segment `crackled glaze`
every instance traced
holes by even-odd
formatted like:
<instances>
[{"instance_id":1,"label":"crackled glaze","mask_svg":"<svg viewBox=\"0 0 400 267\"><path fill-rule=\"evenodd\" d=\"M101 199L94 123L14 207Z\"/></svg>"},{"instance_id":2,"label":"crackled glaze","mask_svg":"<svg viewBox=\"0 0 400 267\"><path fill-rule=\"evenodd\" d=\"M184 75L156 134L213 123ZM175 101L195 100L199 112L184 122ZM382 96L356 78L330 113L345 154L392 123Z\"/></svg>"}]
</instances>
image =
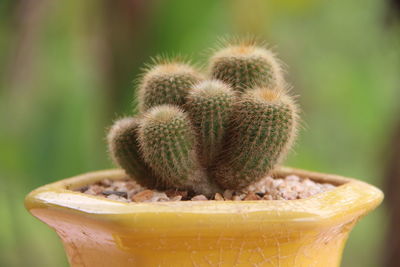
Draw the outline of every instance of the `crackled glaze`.
<instances>
[{"instance_id":1,"label":"crackled glaze","mask_svg":"<svg viewBox=\"0 0 400 267\"><path fill-rule=\"evenodd\" d=\"M119 179L125 175L121 170L114 170L94 172L67 179L39 188L28 195L25 203L27 208L31 213L54 229L62 240L71 266L250 266L339 266L344 245L351 229L360 218L380 204L383 198L382 192L373 186L353 179L281 167L276 173L282 176L293 174L322 182L328 182L338 185L336 189L306 199L286 201L282 200L264 201L193 201L144 203L125 203L88 195L69 190L106 178Z\"/></svg>"}]
</instances>

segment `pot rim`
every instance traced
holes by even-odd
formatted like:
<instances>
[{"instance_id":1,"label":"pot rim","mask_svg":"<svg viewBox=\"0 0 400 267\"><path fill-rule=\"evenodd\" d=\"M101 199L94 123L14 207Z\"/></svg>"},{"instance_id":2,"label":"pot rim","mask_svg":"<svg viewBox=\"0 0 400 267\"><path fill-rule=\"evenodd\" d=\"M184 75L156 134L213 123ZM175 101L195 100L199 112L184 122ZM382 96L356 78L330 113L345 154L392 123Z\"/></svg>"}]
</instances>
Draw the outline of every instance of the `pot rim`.
<instances>
[{"instance_id":1,"label":"pot rim","mask_svg":"<svg viewBox=\"0 0 400 267\"><path fill-rule=\"evenodd\" d=\"M221 220L226 220L226 216L230 214L237 219L239 214L247 220L255 219L273 223L284 223L289 221L300 224L309 223L323 224L324 222L337 223L348 221L361 216L372 210L382 202L383 194L378 188L361 181L336 175L326 174L285 167L279 167L273 175L282 176L294 174L300 177L307 177L315 181L338 185L335 189L315 195L305 199L293 200L267 200L245 201L188 201L166 202L135 202L127 203L108 199L103 197L93 196L72 190L105 178L114 179L119 179L126 176L123 170L115 169L91 172L58 181L41 187L29 193L25 199L25 206L32 213L38 209L60 209L82 214L104 220L115 220L115 215L135 218L156 213L166 213L181 214L184 221L185 214L204 216L221 215Z\"/></svg>"}]
</instances>

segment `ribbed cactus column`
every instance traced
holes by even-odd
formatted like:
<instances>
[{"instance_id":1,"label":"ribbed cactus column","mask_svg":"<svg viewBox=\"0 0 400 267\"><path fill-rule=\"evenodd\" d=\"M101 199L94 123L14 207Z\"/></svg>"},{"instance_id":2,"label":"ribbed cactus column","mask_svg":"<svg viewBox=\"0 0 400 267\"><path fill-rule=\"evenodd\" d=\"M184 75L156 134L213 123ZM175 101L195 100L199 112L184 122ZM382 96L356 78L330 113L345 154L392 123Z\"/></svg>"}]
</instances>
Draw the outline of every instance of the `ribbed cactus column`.
<instances>
[{"instance_id":1,"label":"ribbed cactus column","mask_svg":"<svg viewBox=\"0 0 400 267\"><path fill-rule=\"evenodd\" d=\"M181 62L166 61L155 65L147 70L142 79L142 81L139 87L139 108L141 112L145 112L149 108L160 105L167 104L182 106L185 102L188 94L192 86L196 83L202 80L202 75L189 65Z\"/></svg>"},{"instance_id":2,"label":"ribbed cactus column","mask_svg":"<svg viewBox=\"0 0 400 267\"><path fill-rule=\"evenodd\" d=\"M211 77L223 81L231 85L234 90L242 92L250 88L259 87L267 87L272 88L284 86L283 74L279 63L272 52L268 50L250 43L239 44L226 47L216 52L211 59L210 66Z\"/></svg>"},{"instance_id":3,"label":"ribbed cactus column","mask_svg":"<svg viewBox=\"0 0 400 267\"><path fill-rule=\"evenodd\" d=\"M296 107L291 98L281 91L271 90L262 88L249 91L236 103L233 109L232 120L227 130L226 141L222 150L222 154L214 167L214 175L216 180L223 188L236 189L242 188L264 177L282 158L290 148L296 133L296 124L297 114Z\"/></svg>"},{"instance_id":4,"label":"ribbed cactus column","mask_svg":"<svg viewBox=\"0 0 400 267\"><path fill-rule=\"evenodd\" d=\"M229 87L229 86L218 80L212 80L210 81L205 81L194 87L188 97L187 109L193 124L197 133L198 141L198 146L199 156L203 166L208 167L210 166L221 149L223 139L225 135L225 131L230 117L235 98L233 91Z\"/></svg>"},{"instance_id":5,"label":"ribbed cactus column","mask_svg":"<svg viewBox=\"0 0 400 267\"><path fill-rule=\"evenodd\" d=\"M272 52L252 41L245 40L235 42L216 52L210 60L210 80L205 80L197 70L183 61L159 59L143 74L139 87L140 120L125 119L117 123L111 130L109 137L110 150L115 161L140 183L150 188L186 190L210 196L225 189L240 189L266 176L285 155L290 148L296 134L297 120L297 112L295 103L287 93L286 86L280 64Z\"/></svg>"},{"instance_id":6,"label":"ribbed cactus column","mask_svg":"<svg viewBox=\"0 0 400 267\"><path fill-rule=\"evenodd\" d=\"M107 137L109 151L115 163L117 163L120 167L124 169L127 174L134 179L141 185L150 188L164 189L164 188L158 179L153 175L153 171L146 165L139 149L139 144L137 139L138 135L139 119L135 118L124 118L115 122L111 128Z\"/></svg>"},{"instance_id":7,"label":"ribbed cactus column","mask_svg":"<svg viewBox=\"0 0 400 267\"><path fill-rule=\"evenodd\" d=\"M200 165L196 152L196 138L188 117L182 110L174 106L166 105L153 107L144 115L139 128L139 139L142 153L146 162L162 180L168 188L187 189L209 196L216 192L216 188L210 183L206 174Z\"/></svg>"}]
</instances>

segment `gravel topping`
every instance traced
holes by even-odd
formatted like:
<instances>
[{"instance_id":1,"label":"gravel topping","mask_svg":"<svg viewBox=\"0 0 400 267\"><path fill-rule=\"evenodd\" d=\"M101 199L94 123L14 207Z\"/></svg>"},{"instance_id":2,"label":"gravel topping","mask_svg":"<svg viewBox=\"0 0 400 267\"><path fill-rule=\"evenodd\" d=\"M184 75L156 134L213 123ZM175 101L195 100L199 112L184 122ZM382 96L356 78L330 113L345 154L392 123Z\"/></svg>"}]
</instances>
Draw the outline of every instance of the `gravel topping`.
<instances>
[{"instance_id":1,"label":"gravel topping","mask_svg":"<svg viewBox=\"0 0 400 267\"><path fill-rule=\"evenodd\" d=\"M216 193L211 199L203 195L195 195L188 191L170 190L163 192L148 189L140 186L134 180L127 178L119 180L104 179L96 183L77 189L76 191L91 195L104 197L110 199L125 202L155 202L178 201L206 201L210 200L221 201L243 201L266 200L287 200L304 199L320 193L326 192L335 188L333 184L315 182L307 178L301 178L295 175L291 175L284 178L277 178L267 177L259 181L240 191L226 190L220 193Z\"/></svg>"}]
</instances>

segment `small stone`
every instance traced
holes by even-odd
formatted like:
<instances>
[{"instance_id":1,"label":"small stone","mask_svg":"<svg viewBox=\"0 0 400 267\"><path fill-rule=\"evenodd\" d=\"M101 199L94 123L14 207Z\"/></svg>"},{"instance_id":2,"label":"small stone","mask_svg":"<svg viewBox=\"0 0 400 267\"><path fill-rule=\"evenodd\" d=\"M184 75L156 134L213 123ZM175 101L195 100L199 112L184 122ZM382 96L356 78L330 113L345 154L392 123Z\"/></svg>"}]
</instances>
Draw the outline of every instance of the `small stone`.
<instances>
[{"instance_id":1,"label":"small stone","mask_svg":"<svg viewBox=\"0 0 400 267\"><path fill-rule=\"evenodd\" d=\"M244 200L258 200L262 198L253 192L251 192L249 193L245 196Z\"/></svg>"},{"instance_id":2,"label":"small stone","mask_svg":"<svg viewBox=\"0 0 400 267\"><path fill-rule=\"evenodd\" d=\"M310 187L314 185L315 183L308 178L307 178L303 180L302 183L303 184L306 186Z\"/></svg>"},{"instance_id":3,"label":"small stone","mask_svg":"<svg viewBox=\"0 0 400 267\"><path fill-rule=\"evenodd\" d=\"M127 194L127 198L130 199L132 199L133 195L134 195L144 190L138 188L134 188L130 190L128 190Z\"/></svg>"},{"instance_id":4,"label":"small stone","mask_svg":"<svg viewBox=\"0 0 400 267\"><path fill-rule=\"evenodd\" d=\"M109 190L111 191L103 191L102 194L106 196L112 195L116 195L122 197L127 198L127 192L119 191L113 191Z\"/></svg>"},{"instance_id":5,"label":"small stone","mask_svg":"<svg viewBox=\"0 0 400 267\"><path fill-rule=\"evenodd\" d=\"M103 179L101 182L101 185L106 186L111 186L113 182L111 179L105 178L107 179Z\"/></svg>"},{"instance_id":6,"label":"small stone","mask_svg":"<svg viewBox=\"0 0 400 267\"><path fill-rule=\"evenodd\" d=\"M223 194L224 199L227 200L232 200L233 195L233 191L231 190L225 190Z\"/></svg>"},{"instance_id":7,"label":"small stone","mask_svg":"<svg viewBox=\"0 0 400 267\"><path fill-rule=\"evenodd\" d=\"M322 184L322 186L326 191L334 189L336 187L334 185L326 183Z\"/></svg>"},{"instance_id":8,"label":"small stone","mask_svg":"<svg viewBox=\"0 0 400 267\"><path fill-rule=\"evenodd\" d=\"M273 197L271 195L267 194L265 195L264 195L263 199L266 200L273 200Z\"/></svg>"},{"instance_id":9,"label":"small stone","mask_svg":"<svg viewBox=\"0 0 400 267\"><path fill-rule=\"evenodd\" d=\"M208 199L203 195L197 195L193 197L190 199L193 201L207 201Z\"/></svg>"},{"instance_id":10,"label":"small stone","mask_svg":"<svg viewBox=\"0 0 400 267\"><path fill-rule=\"evenodd\" d=\"M171 198L170 197L170 201L180 201L182 198L182 196L178 195L176 196L175 196Z\"/></svg>"},{"instance_id":11,"label":"small stone","mask_svg":"<svg viewBox=\"0 0 400 267\"><path fill-rule=\"evenodd\" d=\"M89 186L85 186L78 189L78 192L79 190L82 194L83 193L89 189Z\"/></svg>"},{"instance_id":12,"label":"small stone","mask_svg":"<svg viewBox=\"0 0 400 267\"><path fill-rule=\"evenodd\" d=\"M214 200L219 201L224 201L224 200L223 196L219 193L216 193L214 197Z\"/></svg>"},{"instance_id":13,"label":"small stone","mask_svg":"<svg viewBox=\"0 0 400 267\"><path fill-rule=\"evenodd\" d=\"M164 193L156 192L155 191L151 199L150 200L151 202L155 202L159 201L162 202L169 201L169 197Z\"/></svg>"},{"instance_id":14,"label":"small stone","mask_svg":"<svg viewBox=\"0 0 400 267\"><path fill-rule=\"evenodd\" d=\"M84 192L84 193L92 195L97 195L101 193L104 189L103 187L95 184L91 186Z\"/></svg>"},{"instance_id":15,"label":"small stone","mask_svg":"<svg viewBox=\"0 0 400 267\"><path fill-rule=\"evenodd\" d=\"M170 198L177 196L182 196L180 197L184 199L187 198L188 194L188 192L186 191L172 190L168 190L164 193L166 193L166 195Z\"/></svg>"},{"instance_id":16,"label":"small stone","mask_svg":"<svg viewBox=\"0 0 400 267\"><path fill-rule=\"evenodd\" d=\"M300 177L299 177L296 175L290 175L286 177L285 180L289 181L293 181L296 182L300 181Z\"/></svg>"},{"instance_id":17,"label":"small stone","mask_svg":"<svg viewBox=\"0 0 400 267\"><path fill-rule=\"evenodd\" d=\"M132 200L136 202L142 202L150 200L153 196L154 192L151 190L144 190L132 196Z\"/></svg>"},{"instance_id":18,"label":"small stone","mask_svg":"<svg viewBox=\"0 0 400 267\"><path fill-rule=\"evenodd\" d=\"M284 199L288 200L292 200L297 199L297 192L288 190L283 190L281 193L281 197Z\"/></svg>"},{"instance_id":19,"label":"small stone","mask_svg":"<svg viewBox=\"0 0 400 267\"><path fill-rule=\"evenodd\" d=\"M128 190L126 186L126 183L123 181L116 181L112 186L113 190L118 191L122 191L127 192Z\"/></svg>"},{"instance_id":20,"label":"small stone","mask_svg":"<svg viewBox=\"0 0 400 267\"><path fill-rule=\"evenodd\" d=\"M124 202L128 202L128 201L127 199L114 194L110 194L112 195L108 195L107 198L110 199Z\"/></svg>"},{"instance_id":21,"label":"small stone","mask_svg":"<svg viewBox=\"0 0 400 267\"><path fill-rule=\"evenodd\" d=\"M292 188L293 190L299 193L303 192L305 188L299 184L297 182Z\"/></svg>"},{"instance_id":22,"label":"small stone","mask_svg":"<svg viewBox=\"0 0 400 267\"><path fill-rule=\"evenodd\" d=\"M273 186L275 187L279 187L282 183L283 185L284 180L283 182L283 179L274 179L273 182Z\"/></svg>"},{"instance_id":23,"label":"small stone","mask_svg":"<svg viewBox=\"0 0 400 267\"><path fill-rule=\"evenodd\" d=\"M135 183L128 181L125 183L125 186L128 191L133 189L136 188L140 188L138 187L140 186Z\"/></svg>"},{"instance_id":24,"label":"small stone","mask_svg":"<svg viewBox=\"0 0 400 267\"><path fill-rule=\"evenodd\" d=\"M240 196L236 195L234 196L233 196L232 200L235 201L241 201L242 200Z\"/></svg>"}]
</instances>

